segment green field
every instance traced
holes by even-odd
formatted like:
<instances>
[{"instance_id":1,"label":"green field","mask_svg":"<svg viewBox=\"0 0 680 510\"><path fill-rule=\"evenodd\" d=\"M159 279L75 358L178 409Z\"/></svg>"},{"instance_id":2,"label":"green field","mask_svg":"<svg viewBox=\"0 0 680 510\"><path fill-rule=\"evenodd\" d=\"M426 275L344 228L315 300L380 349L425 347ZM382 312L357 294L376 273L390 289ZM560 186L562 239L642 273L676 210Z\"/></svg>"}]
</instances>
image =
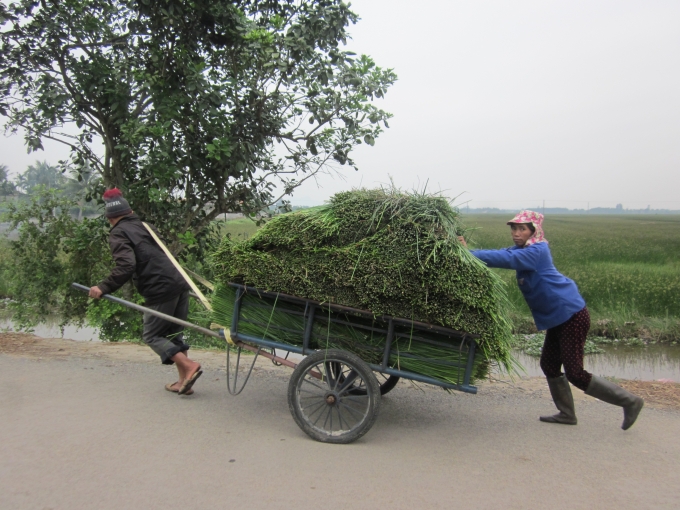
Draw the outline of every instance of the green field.
<instances>
[{"instance_id":1,"label":"green field","mask_svg":"<svg viewBox=\"0 0 680 510\"><path fill-rule=\"evenodd\" d=\"M551 248L555 264L559 271L576 281L593 316L593 333L608 336L636 336L664 340L677 340L680 335L680 231L680 215L549 215L545 220L544 229ZM465 225L473 230L468 233L471 248L500 248L512 245L508 227L505 223L513 214L499 215L479 214L464 216ZM531 324L529 311L516 285L514 271L496 270L507 284L508 295L514 309L513 314L518 330L531 330ZM231 233L234 239L249 238L257 229L255 223L247 219L228 221L223 230Z\"/></svg>"},{"instance_id":2,"label":"green field","mask_svg":"<svg viewBox=\"0 0 680 510\"><path fill-rule=\"evenodd\" d=\"M259 228L254 221L247 218L240 218L242 219L229 220L221 223L222 225L222 233L230 235L232 239L238 241L247 239L253 235Z\"/></svg>"}]
</instances>

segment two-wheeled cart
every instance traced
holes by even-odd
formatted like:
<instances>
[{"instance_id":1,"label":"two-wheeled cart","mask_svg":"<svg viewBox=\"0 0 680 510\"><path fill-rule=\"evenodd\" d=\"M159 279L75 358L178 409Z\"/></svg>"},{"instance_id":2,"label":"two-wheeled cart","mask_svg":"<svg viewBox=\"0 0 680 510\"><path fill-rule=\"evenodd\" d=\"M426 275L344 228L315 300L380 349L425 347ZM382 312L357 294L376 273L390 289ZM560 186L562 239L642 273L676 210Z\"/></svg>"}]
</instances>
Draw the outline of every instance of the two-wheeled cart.
<instances>
[{"instance_id":1,"label":"two-wheeled cart","mask_svg":"<svg viewBox=\"0 0 680 510\"><path fill-rule=\"evenodd\" d=\"M447 328L391 316L376 316L368 311L281 294L236 284L229 284L236 291L230 327L214 331L108 295L102 297L128 307L157 316L210 336L225 338L230 345L227 351L227 379L229 392L237 396L243 390L252 372L257 356L261 355L294 369L288 385L288 405L295 422L309 436L321 442L350 443L367 433L377 419L381 396L393 389L401 378L475 394L478 388L470 384L475 362L476 336ZM408 369L416 363L425 363L451 372L455 376L444 379L425 376ZM439 352L445 351L448 356L431 359L413 353L413 343L437 348ZM248 367L240 371L243 349L256 353ZM351 344L352 353L346 347L339 332L350 332L357 340ZM261 321L269 313L283 314L289 321ZM90 288L74 283L73 287L87 292ZM295 361L289 358L290 353L305 357ZM248 332L265 330L265 334L253 334ZM231 356L235 356L235 368L231 366ZM287 352L283 358L277 351Z\"/></svg>"}]
</instances>

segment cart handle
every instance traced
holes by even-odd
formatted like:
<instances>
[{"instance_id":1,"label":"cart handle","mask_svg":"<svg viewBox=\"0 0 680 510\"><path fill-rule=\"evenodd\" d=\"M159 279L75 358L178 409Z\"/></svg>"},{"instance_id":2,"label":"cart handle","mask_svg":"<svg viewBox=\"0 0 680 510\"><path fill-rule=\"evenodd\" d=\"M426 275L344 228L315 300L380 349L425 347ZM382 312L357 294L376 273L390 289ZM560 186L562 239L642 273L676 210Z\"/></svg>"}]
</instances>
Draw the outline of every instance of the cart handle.
<instances>
[{"instance_id":1,"label":"cart handle","mask_svg":"<svg viewBox=\"0 0 680 510\"><path fill-rule=\"evenodd\" d=\"M102 298L141 312L150 314L168 321L182 326L186 328L192 329L211 337L224 338L219 333L163 313L107 294L103 294ZM90 288L75 282L71 284L72 288L85 292L89 294Z\"/></svg>"}]
</instances>

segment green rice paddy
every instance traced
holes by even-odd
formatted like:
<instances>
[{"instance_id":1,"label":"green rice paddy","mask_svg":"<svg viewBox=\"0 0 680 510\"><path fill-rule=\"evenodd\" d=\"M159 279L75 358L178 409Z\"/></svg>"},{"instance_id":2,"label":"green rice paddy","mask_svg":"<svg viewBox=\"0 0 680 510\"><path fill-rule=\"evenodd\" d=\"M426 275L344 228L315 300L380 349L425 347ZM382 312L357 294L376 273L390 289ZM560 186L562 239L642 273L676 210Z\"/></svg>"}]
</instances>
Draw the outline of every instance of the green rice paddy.
<instances>
[{"instance_id":1,"label":"green rice paddy","mask_svg":"<svg viewBox=\"0 0 680 510\"><path fill-rule=\"evenodd\" d=\"M220 222L222 227L221 231L223 235L229 234L233 240L244 240L250 238L259 228L256 224L256 222L248 218L242 218Z\"/></svg>"}]
</instances>

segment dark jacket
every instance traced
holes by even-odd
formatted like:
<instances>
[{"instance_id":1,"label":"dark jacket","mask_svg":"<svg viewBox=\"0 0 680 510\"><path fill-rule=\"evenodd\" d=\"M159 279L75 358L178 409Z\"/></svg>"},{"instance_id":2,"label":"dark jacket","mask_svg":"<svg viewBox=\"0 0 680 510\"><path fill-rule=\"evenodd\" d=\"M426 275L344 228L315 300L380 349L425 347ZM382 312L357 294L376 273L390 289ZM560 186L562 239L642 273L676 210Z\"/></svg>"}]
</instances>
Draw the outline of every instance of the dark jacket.
<instances>
[{"instance_id":1,"label":"dark jacket","mask_svg":"<svg viewBox=\"0 0 680 510\"><path fill-rule=\"evenodd\" d=\"M110 230L109 239L110 248L116 265L108 277L97 285L104 294L110 294L116 291L131 278L140 294L146 299L146 304L151 305L169 301L190 288L182 276L155 241L137 215L132 214L123 218ZM152 227L157 234L157 230Z\"/></svg>"}]
</instances>

